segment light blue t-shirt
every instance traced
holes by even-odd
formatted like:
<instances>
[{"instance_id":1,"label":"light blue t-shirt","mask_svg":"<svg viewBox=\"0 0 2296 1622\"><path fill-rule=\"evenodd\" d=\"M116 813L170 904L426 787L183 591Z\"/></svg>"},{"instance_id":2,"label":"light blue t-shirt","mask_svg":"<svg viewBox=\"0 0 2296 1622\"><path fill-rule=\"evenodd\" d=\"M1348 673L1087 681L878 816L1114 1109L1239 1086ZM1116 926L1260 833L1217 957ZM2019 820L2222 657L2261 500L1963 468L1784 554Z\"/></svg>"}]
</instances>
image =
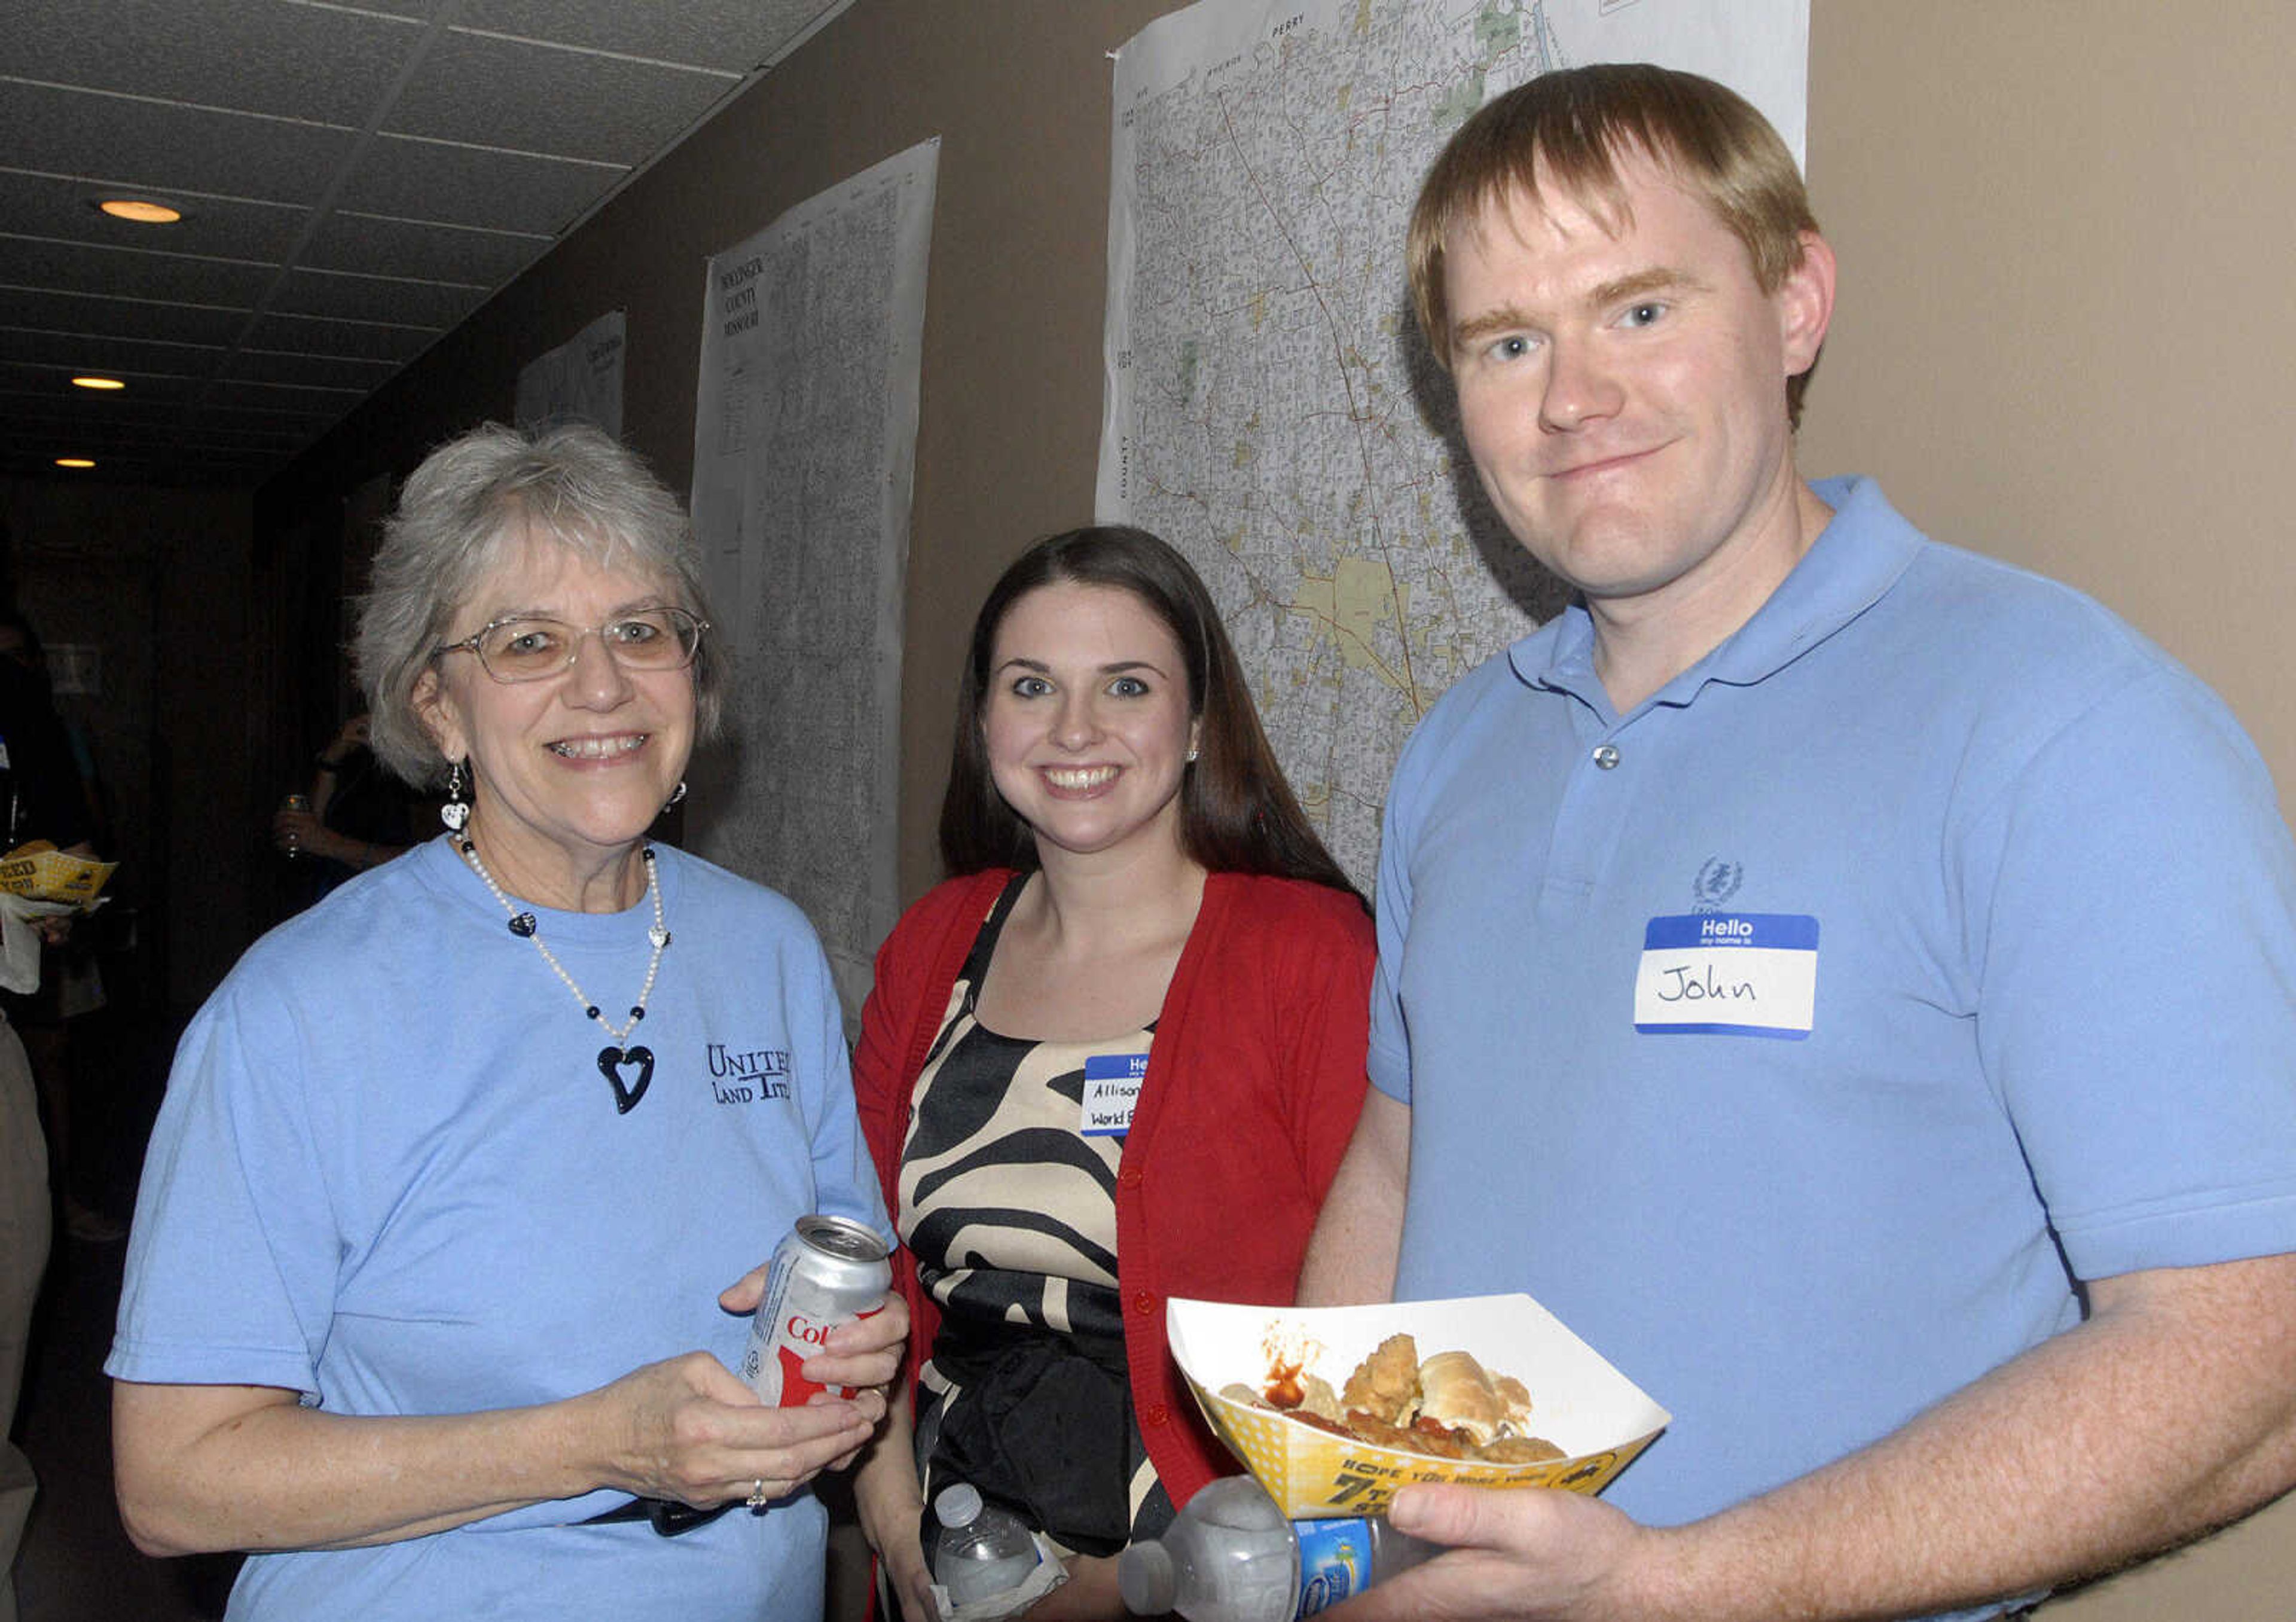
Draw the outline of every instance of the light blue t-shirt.
<instances>
[{"instance_id":1,"label":"light blue t-shirt","mask_svg":"<svg viewBox=\"0 0 2296 1622\"><path fill-rule=\"evenodd\" d=\"M2073 1280L2296 1250L2296 865L2265 768L2220 701L2097 604L2056 584L1923 539L1864 481L1818 486L1838 514L1799 567L1739 634L1623 718L1594 675L1591 622L1576 607L1464 679L1429 713L1399 762L1384 827L1370 1075L1413 1109L1398 1298L1526 1289L1674 1413L1672 1428L1607 1494L1644 1521L1693 1520L1855 1450L2079 1318ZM1726 954L1734 935L1767 953L1759 975ZM1711 922L1725 947L1685 951Z\"/></svg>"},{"instance_id":2,"label":"light blue t-shirt","mask_svg":"<svg viewBox=\"0 0 2296 1622\"><path fill-rule=\"evenodd\" d=\"M185 1032L148 1155L109 1374L144 1383L250 1383L294 1389L331 1413L444 1414L545 1403L595 1388L642 1365L700 1347L737 1368L749 1326L717 1306L717 1293L764 1260L801 1213L837 1212L890 1233L854 1112L838 1000L813 930L788 901L699 860L657 846L669 945L635 1042L655 1055L651 1083L626 1114L597 1059L606 1037L447 842L439 839L381 867L265 936L238 965ZM575 1526L623 1498L601 1492L373 1549L253 1556L232 1599L233 1618L637 1618L810 1620L821 1613L825 1516L809 1494L663 1540L645 1522ZM537 911L541 939L619 1025L644 982L652 908L644 902L617 915Z\"/></svg>"}]
</instances>

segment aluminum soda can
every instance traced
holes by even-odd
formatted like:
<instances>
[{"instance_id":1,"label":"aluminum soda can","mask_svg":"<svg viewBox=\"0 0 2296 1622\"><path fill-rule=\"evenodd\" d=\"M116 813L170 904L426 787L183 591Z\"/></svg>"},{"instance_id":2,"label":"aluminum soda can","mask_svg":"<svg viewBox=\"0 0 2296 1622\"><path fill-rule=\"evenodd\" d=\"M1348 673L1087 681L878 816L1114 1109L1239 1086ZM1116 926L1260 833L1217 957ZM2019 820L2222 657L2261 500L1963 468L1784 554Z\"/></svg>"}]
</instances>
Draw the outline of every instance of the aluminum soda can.
<instances>
[{"instance_id":1,"label":"aluminum soda can","mask_svg":"<svg viewBox=\"0 0 2296 1622\"><path fill-rule=\"evenodd\" d=\"M814 1213L800 1217L772 1256L765 1294L755 1314L741 1371L742 1376L767 1405L800 1406L818 1392L842 1398L853 1395L849 1387L822 1385L803 1378L799 1365L819 1351L830 1330L882 1309L890 1286L890 1252L884 1241L867 1226L839 1216Z\"/></svg>"}]
</instances>

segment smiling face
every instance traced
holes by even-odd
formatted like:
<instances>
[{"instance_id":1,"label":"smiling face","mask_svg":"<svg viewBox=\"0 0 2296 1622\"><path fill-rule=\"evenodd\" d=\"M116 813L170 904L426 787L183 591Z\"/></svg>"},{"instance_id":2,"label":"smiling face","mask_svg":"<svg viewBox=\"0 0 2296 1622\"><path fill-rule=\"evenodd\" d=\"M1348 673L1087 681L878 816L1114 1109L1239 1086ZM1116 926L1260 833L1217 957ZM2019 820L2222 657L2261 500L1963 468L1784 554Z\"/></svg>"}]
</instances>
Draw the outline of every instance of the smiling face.
<instances>
[{"instance_id":1,"label":"smiling face","mask_svg":"<svg viewBox=\"0 0 2296 1622\"><path fill-rule=\"evenodd\" d=\"M1038 588L1013 601L993 638L982 724L991 774L999 794L1036 835L1040 858L1059 852L1085 857L1121 851L1180 849L1179 793L1194 734L1183 651L1171 630L1133 592L1062 580Z\"/></svg>"},{"instance_id":2,"label":"smiling face","mask_svg":"<svg viewBox=\"0 0 2296 1622\"><path fill-rule=\"evenodd\" d=\"M1791 570L1808 543L1792 520L1800 491L1786 406L1785 380L1813 364L1831 311L1832 258L1815 233L1805 233L1803 262L1774 293L1759 286L1746 247L1706 205L1643 153L1623 152L1617 161L1630 219L1609 220L1557 186L1542 184L1539 207L1513 195L1444 240L1450 358L1467 442L1482 483L1509 530L1540 562L1583 593L1600 622L1646 613L1687 614L1734 631Z\"/></svg>"},{"instance_id":3,"label":"smiling face","mask_svg":"<svg viewBox=\"0 0 2296 1622\"><path fill-rule=\"evenodd\" d=\"M595 635L582 637L573 665L554 676L516 684L496 682L467 650L444 654L416 683L415 705L448 761L467 760L473 782L470 834L497 881L511 893L547 905L577 909L597 900L588 887L603 874L613 879L614 904L629 904L639 877L634 851L681 778L694 739L695 706L692 669L630 671L617 662ZM512 544L454 616L445 641L455 642L504 617L524 613L591 628L636 609L676 603L668 582L650 575L601 566L560 542L529 533Z\"/></svg>"}]
</instances>

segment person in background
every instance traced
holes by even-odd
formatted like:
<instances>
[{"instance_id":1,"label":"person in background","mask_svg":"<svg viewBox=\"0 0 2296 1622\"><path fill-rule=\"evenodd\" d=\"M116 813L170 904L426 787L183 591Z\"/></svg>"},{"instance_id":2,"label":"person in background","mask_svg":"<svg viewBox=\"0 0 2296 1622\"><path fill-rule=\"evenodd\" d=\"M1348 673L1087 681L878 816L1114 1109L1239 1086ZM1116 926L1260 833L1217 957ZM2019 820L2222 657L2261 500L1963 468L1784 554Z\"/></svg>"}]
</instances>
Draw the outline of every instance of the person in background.
<instances>
[{"instance_id":1,"label":"person in background","mask_svg":"<svg viewBox=\"0 0 2296 1622\"><path fill-rule=\"evenodd\" d=\"M939 843L949 878L904 915L879 953L855 1071L864 1124L905 1245L896 1272L914 1323L904 1389L855 1483L860 1519L908 1622L929 1622L928 1498L959 1479L1043 1529L1069 1555L1072 1578L1030 1615L1120 1617L1111 1559L1131 1537L1157 1536L1194 1490L1234 1463L1201 1423L1164 1338L1168 1297L1289 1303L1308 1232L1360 1107L1372 936L1362 902L1306 822L1267 744L1218 612L1193 568L1166 543L1137 529L1078 530L1038 542L1004 572L977 615L962 682Z\"/></svg>"},{"instance_id":2,"label":"person in background","mask_svg":"<svg viewBox=\"0 0 2296 1622\"><path fill-rule=\"evenodd\" d=\"M106 1006L95 942L102 926L84 924L70 927L54 924L42 948L38 986L27 992L0 992L0 1007L21 1040L31 1065L45 1122L55 1201L69 1237L82 1243L113 1243L126 1237L126 1223L80 1195L89 1182L86 1168L91 1154L86 1132L75 1133L73 1020ZM31 674L59 727L83 814L86 853L110 857L115 849L111 805L86 729L54 705L54 688L45 646L29 618L14 608L0 607L0 656Z\"/></svg>"},{"instance_id":3,"label":"person in background","mask_svg":"<svg viewBox=\"0 0 2296 1622\"><path fill-rule=\"evenodd\" d=\"M21 1386L31 1324L53 1232L49 1157L41 1125L38 1094L27 1050L7 1017L0 1014L0 1622L15 1622L13 1564L37 1487L28 1460L8 1437ZM10 850L35 839L45 839L60 848L92 854L80 779L43 679L18 661L0 657L0 849ZM62 940L64 920L53 918L33 923L12 913L1 926L11 935L36 929L45 944ZM6 955L31 964L41 960L39 945L27 942L25 951Z\"/></svg>"},{"instance_id":4,"label":"person in background","mask_svg":"<svg viewBox=\"0 0 2296 1622\"><path fill-rule=\"evenodd\" d=\"M2128 625L2065 587L1924 539L1866 479L1802 480L1792 428L1832 314L1837 273L1789 152L1751 105L1704 78L1618 64L1546 74L1494 101L1457 131L1425 181L1407 252L1423 332L1454 381L1468 451L1513 536L1576 590L1572 606L1448 692L1406 745L1384 812L1370 1099L1311 1249L1302 1294L1324 1302L1526 1289L1672 1411L1673 1425L1600 1499L1408 1486L1392 1503L1398 1527L1461 1547L1329 1614L1338 1622L1426 1616L1685 1619L1991 1616L2239 1516L2296 1481L2296 862L2264 765L2219 700Z\"/></svg>"},{"instance_id":5,"label":"person in background","mask_svg":"<svg viewBox=\"0 0 2296 1622\"><path fill-rule=\"evenodd\" d=\"M402 854L416 842L416 819L423 805L422 798L381 764L368 744L370 717L363 712L349 718L316 756L304 807L284 806L274 813L273 842L281 853L309 866L313 900L326 893L348 878Z\"/></svg>"},{"instance_id":6,"label":"person in background","mask_svg":"<svg viewBox=\"0 0 2296 1622\"><path fill-rule=\"evenodd\" d=\"M0 605L0 655L35 675L62 728L84 805L88 843L95 852L109 857L116 838L112 820L112 803L87 728L54 704L55 688L45 646L29 618L19 609Z\"/></svg>"},{"instance_id":7,"label":"person in background","mask_svg":"<svg viewBox=\"0 0 2296 1622\"><path fill-rule=\"evenodd\" d=\"M587 426L528 434L490 424L438 449L408 479L376 560L355 648L378 755L409 781L447 781L446 834L331 895L258 941L193 1020L180 1045L143 1179L111 1357L117 1494L129 1536L150 1554L250 1549L231 1601L234 1618L595 1618L812 1622L823 1605L826 1515L805 1485L857 1453L882 1414L907 1321L902 1304L832 1332L804 1371L854 1396L769 1409L735 1375L768 1254L800 1214L825 1211L887 1230L854 1112L838 999L815 934L787 900L648 837L718 713L727 668L709 643L693 537L678 502L628 450Z\"/></svg>"}]
</instances>

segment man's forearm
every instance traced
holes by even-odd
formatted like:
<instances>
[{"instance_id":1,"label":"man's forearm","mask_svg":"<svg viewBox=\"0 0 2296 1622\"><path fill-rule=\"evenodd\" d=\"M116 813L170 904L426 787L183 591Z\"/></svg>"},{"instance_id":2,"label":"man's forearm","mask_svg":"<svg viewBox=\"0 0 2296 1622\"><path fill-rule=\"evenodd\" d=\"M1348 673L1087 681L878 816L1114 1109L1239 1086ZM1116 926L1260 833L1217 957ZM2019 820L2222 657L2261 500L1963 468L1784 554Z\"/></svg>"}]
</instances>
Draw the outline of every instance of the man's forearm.
<instances>
[{"instance_id":1,"label":"man's forearm","mask_svg":"<svg viewBox=\"0 0 2296 1622\"><path fill-rule=\"evenodd\" d=\"M1641 1573L1642 1614L1654 1618L1900 1617L2013 1596L2112 1568L2188 1539L2252 1510L2296 1481L2296 1257L2282 1256L2103 1280L2092 1288L2093 1317L1997 1370L1868 1448L1712 1519L1660 1535L1660 1555Z\"/></svg>"},{"instance_id":2,"label":"man's forearm","mask_svg":"<svg viewBox=\"0 0 2296 1622\"><path fill-rule=\"evenodd\" d=\"M1345 1305L1389 1300L1392 1295L1407 1183L1410 1108L1374 1088L1365 1093L1363 1113L1321 1210L1303 1262L1297 1297L1301 1305Z\"/></svg>"}]
</instances>

